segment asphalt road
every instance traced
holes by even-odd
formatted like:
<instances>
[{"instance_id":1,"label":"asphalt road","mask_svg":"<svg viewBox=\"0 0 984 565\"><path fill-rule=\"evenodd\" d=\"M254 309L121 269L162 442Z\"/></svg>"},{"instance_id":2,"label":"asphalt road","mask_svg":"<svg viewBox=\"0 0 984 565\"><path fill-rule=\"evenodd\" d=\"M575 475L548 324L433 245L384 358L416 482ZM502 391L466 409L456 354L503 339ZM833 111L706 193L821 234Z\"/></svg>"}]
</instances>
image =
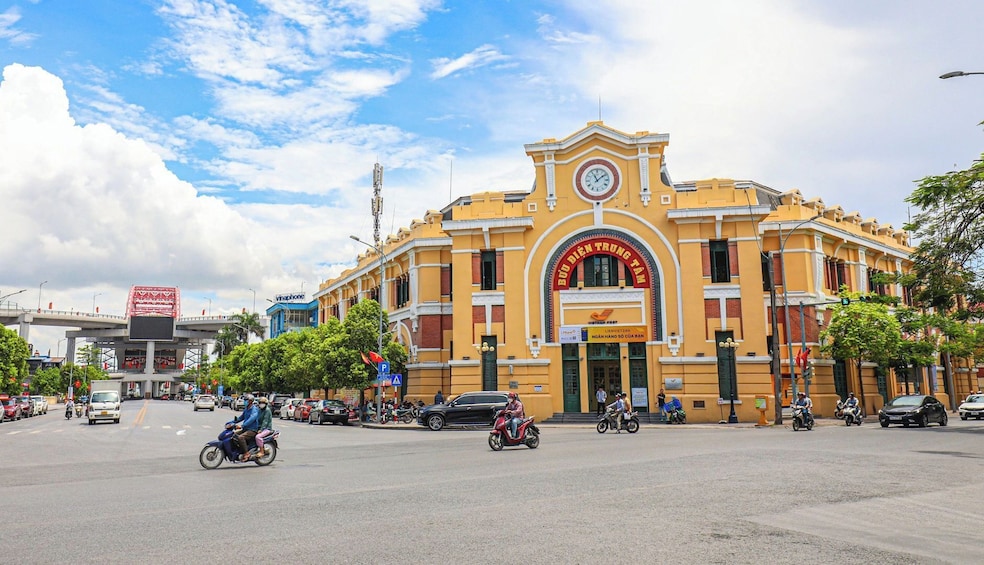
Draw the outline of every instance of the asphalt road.
<instances>
[{"instance_id":1,"label":"asphalt road","mask_svg":"<svg viewBox=\"0 0 984 565\"><path fill-rule=\"evenodd\" d=\"M951 418L949 428L898 428L826 426L794 433L789 428L727 428L723 426L644 426L638 434L599 434L589 427L544 426L540 449L489 450L486 431L383 430L281 422L281 454L271 467L227 464L208 472L198 464L198 453L232 415L228 409L194 413L189 402L131 401L124 403L123 423L89 426L53 406L48 415L0 425L0 548L17 563L209 563L220 560L272 563L804 563L978 563L984 491L980 478L984 424Z\"/></svg>"}]
</instances>

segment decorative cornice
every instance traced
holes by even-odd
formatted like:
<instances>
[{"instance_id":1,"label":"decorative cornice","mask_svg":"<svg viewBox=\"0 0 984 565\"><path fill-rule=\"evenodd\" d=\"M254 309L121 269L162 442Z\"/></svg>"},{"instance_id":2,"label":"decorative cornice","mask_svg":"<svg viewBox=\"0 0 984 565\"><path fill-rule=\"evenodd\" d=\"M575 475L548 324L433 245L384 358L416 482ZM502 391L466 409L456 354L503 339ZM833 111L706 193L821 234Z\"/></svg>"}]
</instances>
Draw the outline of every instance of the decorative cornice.
<instances>
[{"instance_id":1,"label":"decorative cornice","mask_svg":"<svg viewBox=\"0 0 984 565\"><path fill-rule=\"evenodd\" d=\"M613 290L607 289L603 291L588 289L565 290L559 291L561 305L574 304L606 302L624 302L643 303L645 296L645 291L640 289L636 289L629 287L619 290Z\"/></svg>"},{"instance_id":2,"label":"decorative cornice","mask_svg":"<svg viewBox=\"0 0 984 565\"><path fill-rule=\"evenodd\" d=\"M737 285L732 286L718 286L704 287L704 299L730 298L741 298L741 288Z\"/></svg>"}]
</instances>

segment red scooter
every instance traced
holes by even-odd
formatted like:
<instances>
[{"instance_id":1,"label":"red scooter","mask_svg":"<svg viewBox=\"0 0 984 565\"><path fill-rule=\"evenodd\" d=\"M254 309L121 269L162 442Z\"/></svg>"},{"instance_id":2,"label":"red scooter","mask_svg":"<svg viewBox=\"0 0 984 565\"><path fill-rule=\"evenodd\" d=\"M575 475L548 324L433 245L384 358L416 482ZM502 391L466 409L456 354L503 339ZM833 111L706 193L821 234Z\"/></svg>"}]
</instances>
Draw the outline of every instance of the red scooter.
<instances>
[{"instance_id":1,"label":"red scooter","mask_svg":"<svg viewBox=\"0 0 984 565\"><path fill-rule=\"evenodd\" d=\"M534 418L530 417L523 420L517 428L517 437L513 438L510 434L508 425L511 417L506 410L500 410L496 413L494 424L488 440L490 447L495 451L500 451L505 446L514 446L525 445L531 449L537 448L539 444L539 430L533 422Z\"/></svg>"}]
</instances>

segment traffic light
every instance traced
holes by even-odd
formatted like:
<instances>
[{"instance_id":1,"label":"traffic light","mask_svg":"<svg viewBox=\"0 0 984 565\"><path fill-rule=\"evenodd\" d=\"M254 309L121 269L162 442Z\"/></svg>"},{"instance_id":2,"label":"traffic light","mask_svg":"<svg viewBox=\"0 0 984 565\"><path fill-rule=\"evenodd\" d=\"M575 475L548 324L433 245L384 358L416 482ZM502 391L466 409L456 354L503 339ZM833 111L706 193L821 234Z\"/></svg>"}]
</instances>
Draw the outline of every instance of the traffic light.
<instances>
[{"instance_id":1,"label":"traffic light","mask_svg":"<svg viewBox=\"0 0 984 565\"><path fill-rule=\"evenodd\" d=\"M809 382L813 375L814 371L814 365L813 361L809 361L803 371L804 382Z\"/></svg>"},{"instance_id":2,"label":"traffic light","mask_svg":"<svg viewBox=\"0 0 984 565\"><path fill-rule=\"evenodd\" d=\"M851 303L851 299L847 297L842 297L840 300L840 304L843 306L847 306Z\"/></svg>"}]
</instances>

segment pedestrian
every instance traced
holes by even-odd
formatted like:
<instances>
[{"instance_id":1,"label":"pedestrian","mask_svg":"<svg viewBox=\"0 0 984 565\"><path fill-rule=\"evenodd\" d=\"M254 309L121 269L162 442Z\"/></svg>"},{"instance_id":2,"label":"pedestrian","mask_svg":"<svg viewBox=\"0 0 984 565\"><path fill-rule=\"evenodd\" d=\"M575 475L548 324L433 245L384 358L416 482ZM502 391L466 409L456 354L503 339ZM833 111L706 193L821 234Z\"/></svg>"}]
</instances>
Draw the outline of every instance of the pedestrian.
<instances>
[{"instance_id":1,"label":"pedestrian","mask_svg":"<svg viewBox=\"0 0 984 565\"><path fill-rule=\"evenodd\" d=\"M604 412L607 398L607 394L603 387L604 386L599 386L596 392L597 408L596 415L600 416Z\"/></svg>"},{"instance_id":2,"label":"pedestrian","mask_svg":"<svg viewBox=\"0 0 984 565\"><path fill-rule=\"evenodd\" d=\"M443 404L444 402L444 397L441 391L442 390L438 390L434 398L434 404Z\"/></svg>"},{"instance_id":3,"label":"pedestrian","mask_svg":"<svg viewBox=\"0 0 984 565\"><path fill-rule=\"evenodd\" d=\"M659 414L661 420L665 418L665 411L666 397L665 392L663 388L661 388L658 393L657 398Z\"/></svg>"}]
</instances>

